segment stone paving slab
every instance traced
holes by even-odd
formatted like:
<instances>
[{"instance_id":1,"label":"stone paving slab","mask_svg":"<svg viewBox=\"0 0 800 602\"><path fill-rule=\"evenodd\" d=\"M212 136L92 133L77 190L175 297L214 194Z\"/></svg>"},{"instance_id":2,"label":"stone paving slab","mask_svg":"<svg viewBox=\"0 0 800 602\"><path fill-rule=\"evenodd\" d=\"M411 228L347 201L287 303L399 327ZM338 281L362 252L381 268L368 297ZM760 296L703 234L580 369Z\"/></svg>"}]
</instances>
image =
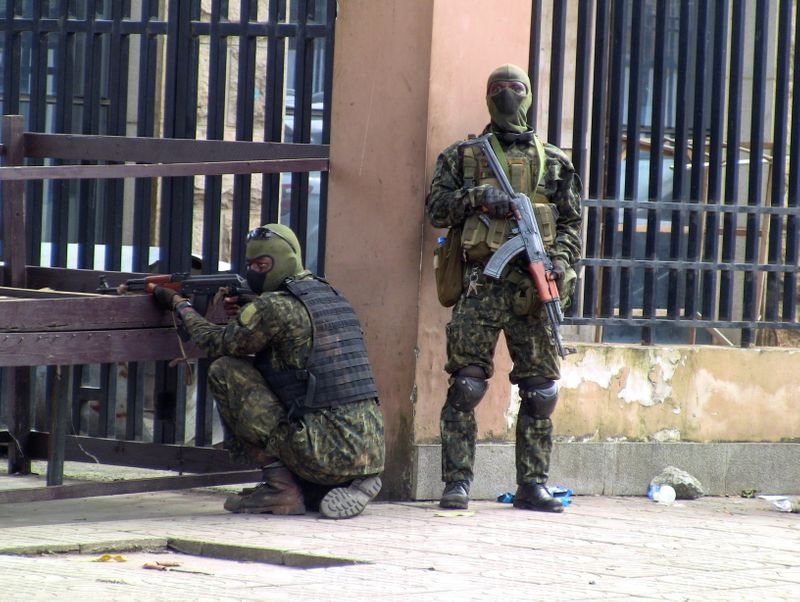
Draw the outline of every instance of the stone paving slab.
<instances>
[{"instance_id":1,"label":"stone paving slab","mask_svg":"<svg viewBox=\"0 0 800 602\"><path fill-rule=\"evenodd\" d=\"M195 490L0 505L0 565L6 600L103 598L117 600L455 600L520 599L607 600L795 600L800 589L800 514L779 513L761 499L706 498L663 506L641 497L576 496L562 515L520 511L492 501L473 502L466 516L444 513L432 502L371 504L362 516L346 521L327 521L314 512L298 517L226 514L222 509L225 491ZM143 570L142 563L160 555L180 557L188 573ZM124 555L125 563L92 562L104 550ZM170 543L198 555L178 555L163 548Z\"/></svg>"}]
</instances>

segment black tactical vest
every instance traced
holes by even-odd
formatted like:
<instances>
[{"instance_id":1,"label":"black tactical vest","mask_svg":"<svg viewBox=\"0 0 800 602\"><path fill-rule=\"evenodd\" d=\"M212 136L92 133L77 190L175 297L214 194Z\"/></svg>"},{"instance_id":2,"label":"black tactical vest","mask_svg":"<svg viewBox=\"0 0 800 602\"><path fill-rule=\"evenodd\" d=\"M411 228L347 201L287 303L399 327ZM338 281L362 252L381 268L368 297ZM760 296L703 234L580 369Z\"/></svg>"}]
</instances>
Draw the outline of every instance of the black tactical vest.
<instances>
[{"instance_id":1,"label":"black tactical vest","mask_svg":"<svg viewBox=\"0 0 800 602\"><path fill-rule=\"evenodd\" d=\"M374 398L378 395L363 339L363 334L358 320L349 302L326 282L319 279L288 280L286 287L305 307L309 313L313 329L312 349L304 369L273 371L265 352L257 353L254 365L262 374L270 387L287 409L290 416L300 416L306 412Z\"/></svg>"}]
</instances>

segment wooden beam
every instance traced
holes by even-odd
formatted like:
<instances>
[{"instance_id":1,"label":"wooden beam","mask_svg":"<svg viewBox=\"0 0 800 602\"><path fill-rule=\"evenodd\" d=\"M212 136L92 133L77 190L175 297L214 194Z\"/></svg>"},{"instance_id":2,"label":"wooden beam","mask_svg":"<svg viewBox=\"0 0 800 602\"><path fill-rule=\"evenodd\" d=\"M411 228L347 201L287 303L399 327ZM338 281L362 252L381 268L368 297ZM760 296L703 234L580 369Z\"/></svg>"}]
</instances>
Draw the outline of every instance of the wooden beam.
<instances>
[{"instance_id":1,"label":"wooden beam","mask_svg":"<svg viewBox=\"0 0 800 602\"><path fill-rule=\"evenodd\" d=\"M66 435L63 460L70 461L173 471L178 472L203 473L250 469L258 468L253 464L234 464L225 450L208 447L198 447L173 444L162 444L74 435ZM29 453L33 459L47 459L50 434L45 432L32 432L29 441Z\"/></svg>"},{"instance_id":2,"label":"wooden beam","mask_svg":"<svg viewBox=\"0 0 800 602\"><path fill-rule=\"evenodd\" d=\"M67 331L71 332L126 329L170 327L174 325L171 312L162 311L149 294L103 295L83 295L75 293L63 293L40 291L30 291L30 296L23 296L29 289L16 289L0 288L0 296L7 295L15 297L0 300L0 340L10 333L34 333ZM47 298L35 298L47 295Z\"/></svg>"},{"instance_id":3,"label":"wooden beam","mask_svg":"<svg viewBox=\"0 0 800 602\"><path fill-rule=\"evenodd\" d=\"M105 278L108 285L113 288L131 279L143 278L151 274L80 269L32 266L28 264L26 268L27 280L27 288L32 289L50 288L62 291L70 291L90 293L95 292L99 285L101 276Z\"/></svg>"},{"instance_id":4,"label":"wooden beam","mask_svg":"<svg viewBox=\"0 0 800 602\"><path fill-rule=\"evenodd\" d=\"M218 161L221 156L230 161L329 158L329 146L290 143L185 139L65 134L50 134L25 132L25 156L36 158L54 158L66 160L85 160L154 163L169 163Z\"/></svg>"},{"instance_id":5,"label":"wooden beam","mask_svg":"<svg viewBox=\"0 0 800 602\"><path fill-rule=\"evenodd\" d=\"M215 486L232 484L256 482L261 479L262 470L251 470L220 473L136 479L108 482L96 482L2 491L0 493L0 503L16 503L128 494Z\"/></svg>"},{"instance_id":6,"label":"wooden beam","mask_svg":"<svg viewBox=\"0 0 800 602\"><path fill-rule=\"evenodd\" d=\"M160 360L168 360L185 357L190 358L204 357L204 353L192 343L180 341L175 328L144 328L138 329L83 331L51 331L16 333L12 332L0 333L0 367L52 365L65 365Z\"/></svg>"},{"instance_id":7,"label":"wooden beam","mask_svg":"<svg viewBox=\"0 0 800 602\"><path fill-rule=\"evenodd\" d=\"M3 241L3 254L4 268L0 273L0 284L16 287L26 287L25 256L25 188L23 182L2 183ZM23 117L19 115L5 115L2 120L2 129L5 152L4 166L22 165L24 161ZM16 168L13 167L0 167L0 170Z\"/></svg>"},{"instance_id":8,"label":"wooden beam","mask_svg":"<svg viewBox=\"0 0 800 602\"><path fill-rule=\"evenodd\" d=\"M95 165L74 165L15 167L0 167L0 181L20 181L66 179L104 179L127 178L168 177L207 175L323 171L328 171L328 159L280 159L257 161L227 161L199 163L119 164Z\"/></svg>"}]
</instances>

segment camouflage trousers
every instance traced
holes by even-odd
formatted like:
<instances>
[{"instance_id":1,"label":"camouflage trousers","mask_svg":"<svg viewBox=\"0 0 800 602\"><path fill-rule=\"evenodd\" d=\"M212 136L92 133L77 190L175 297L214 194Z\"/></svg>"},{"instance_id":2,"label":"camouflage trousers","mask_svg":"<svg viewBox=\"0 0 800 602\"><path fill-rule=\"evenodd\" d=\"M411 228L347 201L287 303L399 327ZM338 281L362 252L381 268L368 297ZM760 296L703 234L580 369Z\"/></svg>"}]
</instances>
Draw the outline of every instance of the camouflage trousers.
<instances>
[{"instance_id":1,"label":"camouflage trousers","mask_svg":"<svg viewBox=\"0 0 800 602\"><path fill-rule=\"evenodd\" d=\"M382 473L384 466L384 430L382 413L376 401L372 400L351 403L333 408L310 412L298 419L289 419L284 407L249 360L229 357L222 357L213 362L209 370L208 381L226 432L226 440L230 439L234 449L243 450L251 459L265 457L280 459L294 474L311 483L323 485L338 485L360 477Z\"/></svg>"},{"instance_id":2,"label":"camouflage trousers","mask_svg":"<svg viewBox=\"0 0 800 602\"><path fill-rule=\"evenodd\" d=\"M472 271L473 286L467 284L463 294L454 308L451 322L447 325L447 345L448 359L445 369L450 375L467 366L480 366L489 378L494 374L493 356L500 331L504 333L513 364L509 378L513 384L527 377L540 376L553 380L560 378L559 358L549 336L547 320L542 306L537 301L528 315L518 315L513 311L521 293L519 285L505 280L497 281L486 277L476 271ZM457 480L472 481L477 434L477 426L474 409L463 413L446 402L441 411L440 428L442 443L442 479L446 482ZM547 482L552 446L552 423L550 419L534 418L523 404L517 417L516 432L516 471L518 484Z\"/></svg>"}]
</instances>

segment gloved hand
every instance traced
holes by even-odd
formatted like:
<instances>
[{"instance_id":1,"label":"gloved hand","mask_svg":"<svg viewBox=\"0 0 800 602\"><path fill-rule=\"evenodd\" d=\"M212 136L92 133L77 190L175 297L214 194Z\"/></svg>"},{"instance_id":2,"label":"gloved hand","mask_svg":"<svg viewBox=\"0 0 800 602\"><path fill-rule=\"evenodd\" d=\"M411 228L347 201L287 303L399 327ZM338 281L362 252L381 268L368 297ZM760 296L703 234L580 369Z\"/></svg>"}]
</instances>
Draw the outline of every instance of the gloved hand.
<instances>
[{"instance_id":1,"label":"gloved hand","mask_svg":"<svg viewBox=\"0 0 800 602\"><path fill-rule=\"evenodd\" d=\"M183 299L177 292L169 288L157 286L153 290L153 298L162 309L173 310L175 302Z\"/></svg>"},{"instance_id":2,"label":"gloved hand","mask_svg":"<svg viewBox=\"0 0 800 602\"><path fill-rule=\"evenodd\" d=\"M564 279L567 267L568 267L566 261L560 258L553 258L552 261L552 270L549 275L550 279L555 281L560 291L561 285Z\"/></svg>"},{"instance_id":3,"label":"gloved hand","mask_svg":"<svg viewBox=\"0 0 800 602\"><path fill-rule=\"evenodd\" d=\"M490 186L484 191L482 200L489 216L497 218L503 218L509 215L515 208L514 199L503 191L497 188Z\"/></svg>"}]
</instances>

